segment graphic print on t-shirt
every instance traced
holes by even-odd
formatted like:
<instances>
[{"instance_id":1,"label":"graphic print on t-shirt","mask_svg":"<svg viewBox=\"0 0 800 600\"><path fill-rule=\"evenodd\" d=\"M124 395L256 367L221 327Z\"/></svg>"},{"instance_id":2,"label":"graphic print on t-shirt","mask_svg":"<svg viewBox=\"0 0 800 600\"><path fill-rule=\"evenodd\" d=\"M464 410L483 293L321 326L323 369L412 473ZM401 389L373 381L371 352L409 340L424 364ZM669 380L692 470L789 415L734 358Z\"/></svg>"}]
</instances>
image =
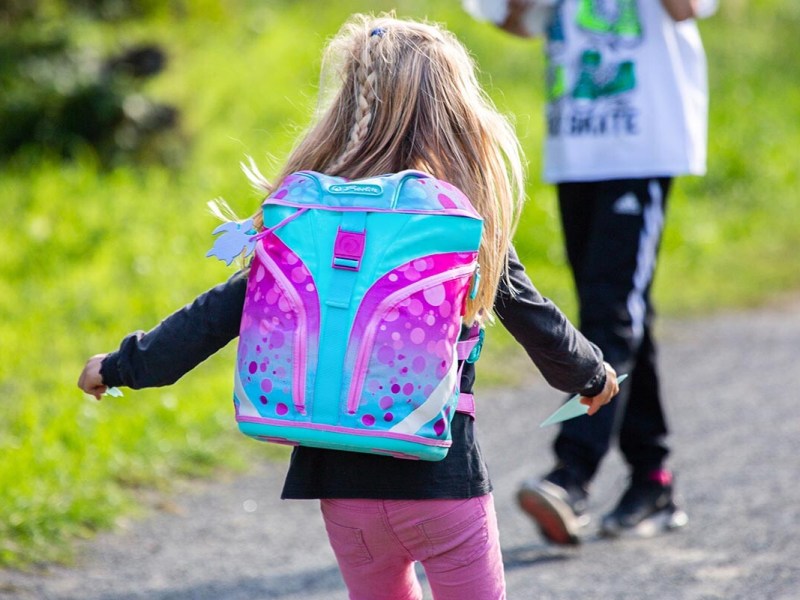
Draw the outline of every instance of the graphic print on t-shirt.
<instances>
[{"instance_id":1,"label":"graphic print on t-shirt","mask_svg":"<svg viewBox=\"0 0 800 600\"><path fill-rule=\"evenodd\" d=\"M640 45L645 34L636 0L577 0L572 24L563 22L565 10L558 11L548 31L548 132L550 136L628 136L638 134L638 110L630 99L637 86L636 65L628 51ZM574 36L581 46L577 54L567 54L567 36Z\"/></svg>"}]
</instances>

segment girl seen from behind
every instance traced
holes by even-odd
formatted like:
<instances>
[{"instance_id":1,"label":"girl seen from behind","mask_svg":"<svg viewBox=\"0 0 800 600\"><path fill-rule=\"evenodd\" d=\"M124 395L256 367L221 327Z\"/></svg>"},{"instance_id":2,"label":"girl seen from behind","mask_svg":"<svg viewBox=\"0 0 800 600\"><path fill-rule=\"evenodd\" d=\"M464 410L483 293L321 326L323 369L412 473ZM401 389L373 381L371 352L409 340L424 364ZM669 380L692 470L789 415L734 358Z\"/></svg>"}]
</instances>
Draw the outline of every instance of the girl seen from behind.
<instances>
[{"instance_id":1,"label":"girl seen from behind","mask_svg":"<svg viewBox=\"0 0 800 600\"><path fill-rule=\"evenodd\" d=\"M333 89L320 91L329 100L289 156L277 179L278 184L293 172L308 170L356 180L414 168L456 186L468 197L485 222L478 258L482 283L475 297L467 301L462 328L465 336L472 324L486 325L494 314L527 352L550 385L562 391L581 394L592 415L618 392L615 372L604 362L598 348L586 340L554 305L539 294L527 276L510 243L523 197L523 165L518 143L507 120L497 112L477 82L472 58L454 36L439 26L385 16L375 17L355 15L330 43L325 54L325 73L335 73ZM352 599L419 599L423 594L412 565L422 563L435 599L504 599L504 575L491 484L469 414L458 412L451 418L452 447L441 461L416 461L371 454L306 447L294 448L281 497L288 499L320 499L323 519L346 586ZM125 337L116 351L90 357L81 374L78 387L99 399L111 386L139 388L170 384L238 336L249 271L245 268L146 332L139 331ZM461 364L459 393L470 396L475 378L474 363ZM252 168L248 176L268 194L278 189ZM256 229L263 228L260 212L253 217Z\"/></svg>"}]
</instances>

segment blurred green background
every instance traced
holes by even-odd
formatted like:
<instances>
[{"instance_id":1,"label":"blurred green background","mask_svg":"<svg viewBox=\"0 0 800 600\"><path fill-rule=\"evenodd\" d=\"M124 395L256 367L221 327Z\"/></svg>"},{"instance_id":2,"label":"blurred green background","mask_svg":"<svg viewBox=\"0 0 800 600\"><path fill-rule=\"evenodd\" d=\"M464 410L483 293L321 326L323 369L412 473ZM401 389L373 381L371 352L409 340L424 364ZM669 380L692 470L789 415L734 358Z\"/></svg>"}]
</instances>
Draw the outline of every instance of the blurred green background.
<instances>
[{"instance_id":1,"label":"blurred green background","mask_svg":"<svg viewBox=\"0 0 800 600\"><path fill-rule=\"evenodd\" d=\"M138 392L97 403L84 396L75 385L86 357L115 348L125 333L152 325L231 273L222 263L204 258L217 223L204 206L213 197L223 196L241 216L251 214L260 200L237 169L248 154L271 176L314 109L321 47L351 12L397 9L399 16L424 17L446 23L472 50L482 71L481 77L500 109L513 115L530 163L529 199L516 241L533 281L573 318L576 306L563 255L554 192L540 181L543 82L541 42L514 39L465 15L457 0L442 2L405 1L105 0L2 0L0 6L0 358L0 566L28 566L50 560L68 560L72 541L113 525L119 517L137 512L142 490L165 489L178 477L212 476L224 469L240 469L260 457L286 455L242 438L235 432L230 397L233 344L172 387ZM719 14L700 24L709 58L711 97L709 175L677 180L654 295L663 315L685 316L756 305L800 289L800 205L797 194L800 159L800 38L800 4L791 0L723 0ZM495 327L478 370L481 386L516 383L524 359L500 327Z\"/></svg>"}]
</instances>

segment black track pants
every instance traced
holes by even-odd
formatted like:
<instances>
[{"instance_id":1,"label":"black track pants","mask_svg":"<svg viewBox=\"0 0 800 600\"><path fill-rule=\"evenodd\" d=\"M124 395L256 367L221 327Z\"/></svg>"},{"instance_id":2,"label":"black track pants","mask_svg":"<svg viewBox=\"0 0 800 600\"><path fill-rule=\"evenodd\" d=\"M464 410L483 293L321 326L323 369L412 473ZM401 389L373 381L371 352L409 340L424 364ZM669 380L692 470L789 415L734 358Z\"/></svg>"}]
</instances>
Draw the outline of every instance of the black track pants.
<instances>
[{"instance_id":1,"label":"black track pants","mask_svg":"<svg viewBox=\"0 0 800 600\"><path fill-rule=\"evenodd\" d=\"M592 417L582 417L564 422L554 445L557 458L587 482L593 477L615 434L619 435L620 448L633 473L642 475L661 466L668 452L665 441L667 427L661 401L652 328L654 314L650 293L664 221L667 196L671 182L667 177L558 184L558 196L567 254L576 286L580 307L579 322L581 331L601 348L607 361L621 374L629 373L629 380L623 384L617 398Z\"/></svg>"}]
</instances>

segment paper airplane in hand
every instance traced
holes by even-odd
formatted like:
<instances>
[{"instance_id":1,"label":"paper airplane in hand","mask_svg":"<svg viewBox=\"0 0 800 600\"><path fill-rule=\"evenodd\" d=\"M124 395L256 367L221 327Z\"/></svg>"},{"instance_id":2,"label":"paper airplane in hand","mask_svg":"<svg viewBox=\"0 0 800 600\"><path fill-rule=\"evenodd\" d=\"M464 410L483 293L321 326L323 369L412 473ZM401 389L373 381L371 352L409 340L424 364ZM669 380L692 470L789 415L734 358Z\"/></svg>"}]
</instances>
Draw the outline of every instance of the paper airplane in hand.
<instances>
[{"instance_id":1,"label":"paper airplane in hand","mask_svg":"<svg viewBox=\"0 0 800 600\"><path fill-rule=\"evenodd\" d=\"M540 424L540 427L544 427L587 414L589 407L580 402L581 396L579 393L572 397L551 415ZM616 379L619 385L627 378L627 374L623 374Z\"/></svg>"}]
</instances>

